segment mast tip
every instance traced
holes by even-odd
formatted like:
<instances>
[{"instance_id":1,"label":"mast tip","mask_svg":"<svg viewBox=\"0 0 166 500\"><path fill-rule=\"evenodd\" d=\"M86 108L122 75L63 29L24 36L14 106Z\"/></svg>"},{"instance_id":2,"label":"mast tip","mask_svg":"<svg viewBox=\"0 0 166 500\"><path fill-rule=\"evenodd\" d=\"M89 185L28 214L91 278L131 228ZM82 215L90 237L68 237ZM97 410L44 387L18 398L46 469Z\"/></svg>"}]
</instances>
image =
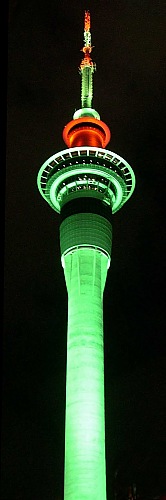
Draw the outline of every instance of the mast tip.
<instances>
[{"instance_id":1,"label":"mast tip","mask_svg":"<svg viewBox=\"0 0 166 500\"><path fill-rule=\"evenodd\" d=\"M85 16L84 25L84 29L85 31L89 31L90 29L90 14L89 10L85 10Z\"/></svg>"}]
</instances>

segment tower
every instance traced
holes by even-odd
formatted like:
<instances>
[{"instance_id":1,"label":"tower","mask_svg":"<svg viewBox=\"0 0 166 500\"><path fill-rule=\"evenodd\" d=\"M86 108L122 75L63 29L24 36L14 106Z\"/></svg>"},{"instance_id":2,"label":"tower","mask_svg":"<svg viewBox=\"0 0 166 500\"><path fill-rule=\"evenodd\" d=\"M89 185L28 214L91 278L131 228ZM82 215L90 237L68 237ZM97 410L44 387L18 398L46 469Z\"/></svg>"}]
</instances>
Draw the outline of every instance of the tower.
<instances>
[{"instance_id":1,"label":"tower","mask_svg":"<svg viewBox=\"0 0 166 500\"><path fill-rule=\"evenodd\" d=\"M66 400L64 500L106 500L105 432L103 326L103 293L111 258L112 230L112 216L130 197L134 189L135 183L134 173L128 163L117 154L105 149L111 136L108 126L101 120L97 111L92 108L93 88L93 74L96 68L91 58L90 12L85 10L83 58L80 65L81 83L81 108L74 113L73 118L63 129L63 139L68 148L55 154L44 163L38 174L38 187L41 194L54 210L60 214L60 239L61 259L64 272L68 296L67 366L66 375Z\"/></svg>"}]
</instances>

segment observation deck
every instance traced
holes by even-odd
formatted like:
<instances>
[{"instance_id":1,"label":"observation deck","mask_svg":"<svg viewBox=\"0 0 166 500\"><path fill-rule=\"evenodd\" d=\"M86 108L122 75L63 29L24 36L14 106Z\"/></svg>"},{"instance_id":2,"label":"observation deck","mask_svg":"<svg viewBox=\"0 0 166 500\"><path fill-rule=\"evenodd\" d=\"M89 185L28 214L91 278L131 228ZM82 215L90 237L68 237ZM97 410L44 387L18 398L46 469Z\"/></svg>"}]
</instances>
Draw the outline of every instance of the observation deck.
<instances>
[{"instance_id":1,"label":"observation deck","mask_svg":"<svg viewBox=\"0 0 166 500\"><path fill-rule=\"evenodd\" d=\"M80 197L92 197L100 200L111 207L112 213L117 212L131 196L134 190L135 184L135 177L132 169L128 163L121 157L117 154L106 149L86 146L66 149L51 156L40 168L37 181L39 190L43 197L56 212L60 213L62 208L67 202Z\"/></svg>"}]
</instances>

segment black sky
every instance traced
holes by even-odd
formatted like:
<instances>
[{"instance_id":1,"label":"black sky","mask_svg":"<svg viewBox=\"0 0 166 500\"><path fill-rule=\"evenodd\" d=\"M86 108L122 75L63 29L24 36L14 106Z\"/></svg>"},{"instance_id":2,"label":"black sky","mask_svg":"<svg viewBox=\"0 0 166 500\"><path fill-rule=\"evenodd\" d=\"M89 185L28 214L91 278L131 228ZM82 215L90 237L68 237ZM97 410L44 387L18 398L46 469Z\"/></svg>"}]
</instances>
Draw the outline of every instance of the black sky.
<instances>
[{"instance_id":1,"label":"black sky","mask_svg":"<svg viewBox=\"0 0 166 500\"><path fill-rule=\"evenodd\" d=\"M42 199L37 189L36 179L39 168L45 160L65 147L62 138L63 127L72 117L74 110L80 108L80 80L78 69L82 55L84 10L90 8L93 49L93 60L98 64L94 80L94 107L112 131L112 138L108 148L124 157L133 168L136 176L136 189L131 199L113 218L113 243L112 260L104 296L107 478L108 500L111 500L115 474L117 471L117 489L123 493L131 481L135 481L141 498L152 498L166 493L166 385L165 362L166 358L165 325L165 190L166 183L165 162L165 45L166 12L164 1L156 0L95 0L91 1L65 0L11 0L9 6L8 43L7 132L5 214L5 271L3 361L2 452L2 477L1 500L60 500L63 496L66 343L67 297L60 259L59 238L59 217Z\"/></svg>"}]
</instances>

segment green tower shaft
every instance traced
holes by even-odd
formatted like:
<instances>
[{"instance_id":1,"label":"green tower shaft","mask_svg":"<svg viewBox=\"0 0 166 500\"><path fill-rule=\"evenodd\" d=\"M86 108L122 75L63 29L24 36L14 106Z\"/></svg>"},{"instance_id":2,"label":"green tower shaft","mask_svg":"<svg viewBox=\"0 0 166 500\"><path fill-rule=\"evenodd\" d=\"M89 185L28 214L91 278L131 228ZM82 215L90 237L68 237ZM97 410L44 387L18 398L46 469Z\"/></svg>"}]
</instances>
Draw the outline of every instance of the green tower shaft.
<instances>
[{"instance_id":1,"label":"green tower shaft","mask_svg":"<svg viewBox=\"0 0 166 500\"><path fill-rule=\"evenodd\" d=\"M107 271L108 258L99 251L89 248L76 250L65 257L65 265L64 270L68 293L68 328L67 351L67 373L66 396L66 418L65 441L65 500L79 500L85 498L89 500L106 500L105 447L104 389L103 329L103 292Z\"/></svg>"},{"instance_id":2,"label":"green tower shaft","mask_svg":"<svg viewBox=\"0 0 166 500\"><path fill-rule=\"evenodd\" d=\"M106 500L105 436L104 367L103 336L103 295L110 258L107 251L111 249L111 223L100 215L92 213L79 213L67 217L62 223L60 229L60 236L63 266L68 294L68 320L67 353L66 400L65 449L65 477L64 500Z\"/></svg>"}]
</instances>

